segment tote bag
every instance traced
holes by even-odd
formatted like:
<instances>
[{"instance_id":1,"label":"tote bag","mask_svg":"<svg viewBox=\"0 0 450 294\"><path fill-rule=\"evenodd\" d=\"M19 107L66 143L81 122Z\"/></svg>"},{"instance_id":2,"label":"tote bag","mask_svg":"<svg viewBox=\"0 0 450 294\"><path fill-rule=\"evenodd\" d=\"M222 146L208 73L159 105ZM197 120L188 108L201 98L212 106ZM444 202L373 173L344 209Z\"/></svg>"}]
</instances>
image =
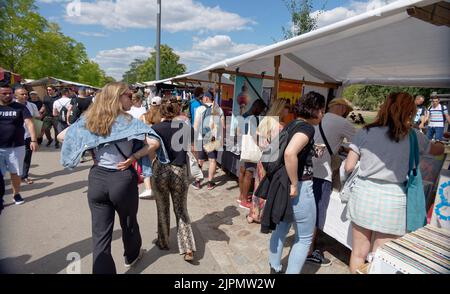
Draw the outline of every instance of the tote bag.
<instances>
[{"instance_id":1,"label":"tote bag","mask_svg":"<svg viewBox=\"0 0 450 294\"><path fill-rule=\"evenodd\" d=\"M426 210L425 197L419 165L419 149L417 135L414 130L411 130L409 134L410 149L410 153L408 177L406 188L407 199L406 204L406 215L407 231L410 232L414 231L422 227L426 224Z\"/></svg>"},{"instance_id":2,"label":"tote bag","mask_svg":"<svg viewBox=\"0 0 450 294\"><path fill-rule=\"evenodd\" d=\"M241 160L246 162L257 163L261 160L262 155L262 151L261 150L254 140L253 136L250 133L250 124L249 124L247 133L246 134L242 136L241 156Z\"/></svg>"}]
</instances>

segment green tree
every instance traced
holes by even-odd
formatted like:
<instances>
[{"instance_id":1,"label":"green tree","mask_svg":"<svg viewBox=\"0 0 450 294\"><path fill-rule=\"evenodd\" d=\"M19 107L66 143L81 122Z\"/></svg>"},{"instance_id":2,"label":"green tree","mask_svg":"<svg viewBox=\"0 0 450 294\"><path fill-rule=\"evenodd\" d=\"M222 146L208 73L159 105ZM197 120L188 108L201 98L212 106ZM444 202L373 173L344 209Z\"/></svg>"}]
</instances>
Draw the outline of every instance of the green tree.
<instances>
[{"instance_id":1,"label":"green tree","mask_svg":"<svg viewBox=\"0 0 450 294\"><path fill-rule=\"evenodd\" d=\"M37 8L34 0L0 0L0 65L27 78L37 79L48 76L84 83L96 86L103 86L106 81L105 74L95 62L89 60L84 45L63 34L57 24L49 22L37 12Z\"/></svg>"},{"instance_id":2,"label":"green tree","mask_svg":"<svg viewBox=\"0 0 450 294\"><path fill-rule=\"evenodd\" d=\"M312 10L313 4L312 6L313 1L309 0L283 0L286 6L290 13L291 17L291 22L292 26L287 28L282 27L282 31L285 39L289 39L303 34L311 31L317 29L317 25L318 19L320 12L314 17L311 16ZM322 6L325 7L325 4Z\"/></svg>"},{"instance_id":3,"label":"green tree","mask_svg":"<svg viewBox=\"0 0 450 294\"><path fill-rule=\"evenodd\" d=\"M148 59L144 60L137 60L133 61L130 65L130 69L125 73L123 77L123 81L130 83L149 81L156 80L156 52L154 51ZM161 55L161 62L160 66L161 74L161 79L169 78L178 75L182 74L186 72L186 65L179 63L180 57L174 53L172 48L167 45L162 45L160 53Z\"/></svg>"},{"instance_id":4,"label":"green tree","mask_svg":"<svg viewBox=\"0 0 450 294\"><path fill-rule=\"evenodd\" d=\"M432 92L442 93L446 93L449 91L445 89L431 88L405 87L395 86L364 85L353 85L346 88L343 93L343 96L351 101L356 106L364 110L378 110L379 106L384 102L386 98L390 93L397 92L406 92L414 97L418 95L422 95L426 98L425 104L429 104L429 97Z\"/></svg>"},{"instance_id":5,"label":"green tree","mask_svg":"<svg viewBox=\"0 0 450 294\"><path fill-rule=\"evenodd\" d=\"M42 32L46 29L48 24L46 20L37 13L37 8L33 0L0 0L0 65L11 71L16 72L22 62L24 57L29 53L31 46Z\"/></svg>"},{"instance_id":6,"label":"green tree","mask_svg":"<svg viewBox=\"0 0 450 294\"><path fill-rule=\"evenodd\" d=\"M78 78L77 80L81 83L85 83L93 86L100 87L104 86L107 83L105 73L101 70L99 65L98 64L90 60L80 65L79 71Z\"/></svg>"},{"instance_id":7,"label":"green tree","mask_svg":"<svg viewBox=\"0 0 450 294\"><path fill-rule=\"evenodd\" d=\"M137 71L139 67L143 65L145 62L145 60L141 59L136 59L128 66L131 68L127 71L126 71L122 77L122 80L127 83L132 84L138 82L138 75Z\"/></svg>"}]
</instances>

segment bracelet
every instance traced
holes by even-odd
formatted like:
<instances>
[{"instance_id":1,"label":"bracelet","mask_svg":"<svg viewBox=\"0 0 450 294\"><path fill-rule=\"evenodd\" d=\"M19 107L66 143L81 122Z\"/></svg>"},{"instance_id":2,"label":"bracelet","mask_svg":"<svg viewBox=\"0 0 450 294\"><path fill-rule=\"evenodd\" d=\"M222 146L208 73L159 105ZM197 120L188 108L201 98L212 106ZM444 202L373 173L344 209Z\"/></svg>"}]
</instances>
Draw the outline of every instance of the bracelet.
<instances>
[{"instance_id":1,"label":"bracelet","mask_svg":"<svg viewBox=\"0 0 450 294\"><path fill-rule=\"evenodd\" d=\"M37 141L29 141L32 143L37 143Z\"/></svg>"}]
</instances>

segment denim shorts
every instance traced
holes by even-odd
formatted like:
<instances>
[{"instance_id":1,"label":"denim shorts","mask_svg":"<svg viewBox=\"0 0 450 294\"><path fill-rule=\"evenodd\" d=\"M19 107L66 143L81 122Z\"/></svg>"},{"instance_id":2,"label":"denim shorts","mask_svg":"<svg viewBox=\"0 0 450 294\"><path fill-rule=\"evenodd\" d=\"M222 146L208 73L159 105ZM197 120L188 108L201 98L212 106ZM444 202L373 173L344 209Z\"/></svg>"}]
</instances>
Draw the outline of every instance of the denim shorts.
<instances>
[{"instance_id":1,"label":"denim shorts","mask_svg":"<svg viewBox=\"0 0 450 294\"><path fill-rule=\"evenodd\" d=\"M25 155L25 146L19 146L21 147L4 148L0 148L0 169L3 175L4 175L8 172L12 174L16 174L21 177L23 171L23 167Z\"/></svg>"},{"instance_id":2,"label":"denim shorts","mask_svg":"<svg viewBox=\"0 0 450 294\"><path fill-rule=\"evenodd\" d=\"M143 156L139 161L139 163L142 168L142 175L146 178L151 177L152 175L152 167L150 159L148 156Z\"/></svg>"}]
</instances>

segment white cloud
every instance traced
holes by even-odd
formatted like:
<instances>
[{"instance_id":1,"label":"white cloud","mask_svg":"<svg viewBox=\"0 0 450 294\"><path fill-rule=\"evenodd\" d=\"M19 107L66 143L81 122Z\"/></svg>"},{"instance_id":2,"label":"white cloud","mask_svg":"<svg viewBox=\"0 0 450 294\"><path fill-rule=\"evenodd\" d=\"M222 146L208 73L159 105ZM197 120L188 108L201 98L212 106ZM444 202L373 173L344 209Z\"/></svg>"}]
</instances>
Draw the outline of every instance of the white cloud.
<instances>
[{"instance_id":1,"label":"white cloud","mask_svg":"<svg viewBox=\"0 0 450 294\"><path fill-rule=\"evenodd\" d=\"M90 37L105 37L109 36L108 34L97 32L79 32L80 35Z\"/></svg>"},{"instance_id":2,"label":"white cloud","mask_svg":"<svg viewBox=\"0 0 450 294\"><path fill-rule=\"evenodd\" d=\"M315 18L319 13L318 22L318 27L322 27L354 16L379 8L395 1L396 0L371 0L367 2L352 1L348 7L337 7L333 9L322 12L316 11L311 14Z\"/></svg>"},{"instance_id":3,"label":"white cloud","mask_svg":"<svg viewBox=\"0 0 450 294\"><path fill-rule=\"evenodd\" d=\"M103 50L99 52L93 60L98 63L105 72L116 79L120 80L125 72L129 68L129 64L136 59L145 59L149 57L151 53L154 49L150 47L138 46L133 46L125 48L118 48L110 50Z\"/></svg>"},{"instance_id":4,"label":"white cloud","mask_svg":"<svg viewBox=\"0 0 450 294\"><path fill-rule=\"evenodd\" d=\"M191 50L183 51L177 51L176 53L181 57L181 61L187 65L189 71L193 71L209 65L215 62L221 61L221 60L239 55L261 48L264 45L250 44L252 43L244 44L246 43L241 44L233 42L231 38L227 35L216 35L202 40L197 38L193 38L194 43Z\"/></svg>"},{"instance_id":5,"label":"white cloud","mask_svg":"<svg viewBox=\"0 0 450 294\"><path fill-rule=\"evenodd\" d=\"M157 6L156 1L140 0L98 0L93 2L86 2L80 1L79 15L65 15L66 20L72 23L90 25L101 25L110 29L139 28L151 28L156 27L156 18ZM162 28L170 32L203 30L214 31L230 31L248 29L250 24L251 25L256 23L250 19L241 17L240 15L222 10L219 6L209 7L193 0L171 0L169 1L162 1Z\"/></svg>"},{"instance_id":6,"label":"white cloud","mask_svg":"<svg viewBox=\"0 0 450 294\"><path fill-rule=\"evenodd\" d=\"M229 36L225 35L217 35L203 39L199 39L194 36L193 42L194 44L190 50L183 51L180 50L174 52L180 56L180 62L186 65L189 71L194 71L218 61L257 49L264 46L253 44L241 44L233 42ZM112 76L117 79L121 79L123 74L129 69L129 64L137 58L146 59L154 49L152 48L140 46L131 46L131 47L100 51L93 60L99 64L106 74Z\"/></svg>"}]
</instances>

